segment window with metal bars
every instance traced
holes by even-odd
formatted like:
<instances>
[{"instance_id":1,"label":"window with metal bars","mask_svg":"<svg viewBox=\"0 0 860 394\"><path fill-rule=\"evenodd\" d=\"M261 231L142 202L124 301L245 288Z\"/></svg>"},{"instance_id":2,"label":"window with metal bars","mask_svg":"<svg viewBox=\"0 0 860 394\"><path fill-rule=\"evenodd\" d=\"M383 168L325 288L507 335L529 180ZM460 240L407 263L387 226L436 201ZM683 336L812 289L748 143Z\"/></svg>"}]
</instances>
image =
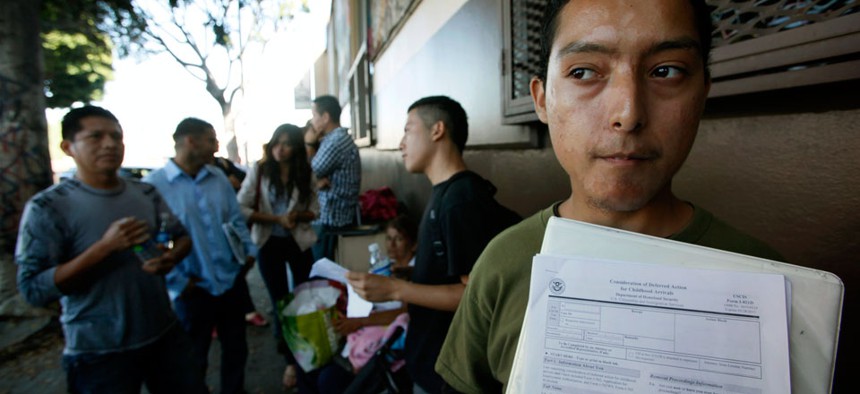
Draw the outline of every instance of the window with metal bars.
<instances>
[{"instance_id":1,"label":"window with metal bars","mask_svg":"<svg viewBox=\"0 0 860 394\"><path fill-rule=\"evenodd\" d=\"M712 12L713 30L713 46L710 66L713 80L710 97L718 97L851 80L860 78L860 0L707 0ZM529 80L537 71L540 53L540 27L546 0L503 0L505 46L503 57L504 116L506 123L518 123L536 120L529 92Z\"/></svg>"}]
</instances>

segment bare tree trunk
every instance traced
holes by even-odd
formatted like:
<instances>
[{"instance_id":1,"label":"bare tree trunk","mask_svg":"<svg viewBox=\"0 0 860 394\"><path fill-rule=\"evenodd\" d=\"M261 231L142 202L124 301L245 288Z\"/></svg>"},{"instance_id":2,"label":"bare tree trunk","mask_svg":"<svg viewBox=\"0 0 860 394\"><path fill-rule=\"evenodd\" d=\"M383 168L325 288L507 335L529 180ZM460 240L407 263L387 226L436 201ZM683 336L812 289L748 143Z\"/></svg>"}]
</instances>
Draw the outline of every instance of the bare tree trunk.
<instances>
[{"instance_id":1,"label":"bare tree trunk","mask_svg":"<svg viewBox=\"0 0 860 394\"><path fill-rule=\"evenodd\" d=\"M0 209L2 213L0 220L0 316L18 316L34 314L34 310L22 302L16 286L16 267L13 258L19 223L24 205L29 198L52 183L52 173L48 148L43 87L44 68L41 47L39 12L42 0L1 0L0 5Z\"/></svg>"},{"instance_id":2,"label":"bare tree trunk","mask_svg":"<svg viewBox=\"0 0 860 394\"><path fill-rule=\"evenodd\" d=\"M226 144L228 159L237 163L241 163L243 159L239 156L239 152L236 135L235 126L237 115L237 111L234 110L232 106L232 102L221 104L222 108L222 113L224 120L224 133L228 138Z\"/></svg>"}]
</instances>

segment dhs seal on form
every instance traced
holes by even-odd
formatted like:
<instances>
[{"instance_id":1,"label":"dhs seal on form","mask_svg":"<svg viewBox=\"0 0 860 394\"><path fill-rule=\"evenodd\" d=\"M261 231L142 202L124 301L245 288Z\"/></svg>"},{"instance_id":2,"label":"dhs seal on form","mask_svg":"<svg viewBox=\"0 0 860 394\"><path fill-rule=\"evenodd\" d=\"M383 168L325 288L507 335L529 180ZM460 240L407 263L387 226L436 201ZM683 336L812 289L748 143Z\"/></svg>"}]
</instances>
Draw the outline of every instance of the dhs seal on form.
<instances>
[{"instance_id":1,"label":"dhs seal on form","mask_svg":"<svg viewBox=\"0 0 860 394\"><path fill-rule=\"evenodd\" d=\"M557 295L563 294L566 286L564 281L562 279L558 278L553 278L549 283L549 289L552 294Z\"/></svg>"}]
</instances>

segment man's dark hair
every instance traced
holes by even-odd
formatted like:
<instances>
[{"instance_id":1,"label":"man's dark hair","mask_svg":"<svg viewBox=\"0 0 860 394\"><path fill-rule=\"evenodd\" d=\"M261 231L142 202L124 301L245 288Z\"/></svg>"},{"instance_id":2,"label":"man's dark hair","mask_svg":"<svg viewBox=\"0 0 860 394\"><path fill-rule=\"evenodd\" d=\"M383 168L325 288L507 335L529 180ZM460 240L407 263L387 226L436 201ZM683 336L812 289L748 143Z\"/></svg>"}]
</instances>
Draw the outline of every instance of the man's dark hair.
<instances>
[{"instance_id":1,"label":"man's dark hair","mask_svg":"<svg viewBox=\"0 0 860 394\"><path fill-rule=\"evenodd\" d=\"M191 135L199 135L203 134L209 130L214 130L214 127L209 123L203 120L196 118L190 117L182 120L177 126L173 136L174 141L177 142L186 136Z\"/></svg>"},{"instance_id":2,"label":"man's dark hair","mask_svg":"<svg viewBox=\"0 0 860 394\"><path fill-rule=\"evenodd\" d=\"M313 103L316 104L317 110L320 114L328 113L332 122L336 123L340 122L341 111L341 107L337 98L333 96L329 95L325 95L317 97L313 100Z\"/></svg>"},{"instance_id":3,"label":"man's dark hair","mask_svg":"<svg viewBox=\"0 0 860 394\"><path fill-rule=\"evenodd\" d=\"M408 108L407 112L417 109L418 113L425 125L429 128L438 121L442 121L452 141L462 154L468 137L468 124L466 112L458 102L446 96L431 96L422 98L415 102Z\"/></svg>"},{"instance_id":4,"label":"man's dark hair","mask_svg":"<svg viewBox=\"0 0 860 394\"><path fill-rule=\"evenodd\" d=\"M96 106L87 105L83 107L73 109L70 111L63 117L61 125L61 131L63 140L73 141L76 134L82 130L81 119L92 116L106 118L118 123L119 123L118 119L109 111L103 108Z\"/></svg>"},{"instance_id":5,"label":"man's dark hair","mask_svg":"<svg viewBox=\"0 0 860 394\"><path fill-rule=\"evenodd\" d=\"M558 17L564 7L571 0L549 0L546 6L541 31L541 51L538 75L537 76L540 80L546 82L547 74L547 70L553 42L557 32L558 26ZM689 0L693 9L696 27L699 38L700 52L704 66L705 78L710 78L710 71L708 65L709 57L712 44L712 37L713 25L709 7L704 0Z\"/></svg>"}]
</instances>

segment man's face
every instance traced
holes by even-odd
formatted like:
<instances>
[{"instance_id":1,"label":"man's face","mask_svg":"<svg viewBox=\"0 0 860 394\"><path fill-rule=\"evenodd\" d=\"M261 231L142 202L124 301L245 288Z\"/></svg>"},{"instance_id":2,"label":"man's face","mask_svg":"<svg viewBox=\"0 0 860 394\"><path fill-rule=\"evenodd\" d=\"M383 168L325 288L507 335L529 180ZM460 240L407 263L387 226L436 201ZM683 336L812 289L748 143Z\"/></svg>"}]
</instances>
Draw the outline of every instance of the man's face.
<instances>
[{"instance_id":1,"label":"man's face","mask_svg":"<svg viewBox=\"0 0 860 394\"><path fill-rule=\"evenodd\" d=\"M709 87L698 48L698 37L691 6L687 0L626 1L622 0L577 0L569 2L558 16L557 30L550 54L546 81L532 80L532 93L539 118L548 125L555 154L570 178L574 199L604 211L632 212L642 208L660 192L670 187L671 179L683 163L692 146Z\"/></svg>"},{"instance_id":2,"label":"man's face","mask_svg":"<svg viewBox=\"0 0 860 394\"><path fill-rule=\"evenodd\" d=\"M404 130L404 135L400 143L400 148L406 169L410 172L415 173L419 173L424 172L429 163L430 157L430 151L432 146L431 131L426 125L418 113L418 109L414 109L408 112L406 124Z\"/></svg>"},{"instance_id":3,"label":"man's face","mask_svg":"<svg viewBox=\"0 0 860 394\"><path fill-rule=\"evenodd\" d=\"M81 130L75 134L72 141L66 140L62 141L61 146L64 152L73 158L77 167L77 171L84 175L109 174L116 174L123 161L124 153L123 134L120 125L116 122L110 119L98 116L89 116L80 119Z\"/></svg>"},{"instance_id":4,"label":"man's face","mask_svg":"<svg viewBox=\"0 0 860 394\"><path fill-rule=\"evenodd\" d=\"M210 163L214 162L214 156L219 149L219 143L214 129L209 129L204 133L192 136L193 146L195 156L205 163Z\"/></svg>"},{"instance_id":5,"label":"man's face","mask_svg":"<svg viewBox=\"0 0 860 394\"><path fill-rule=\"evenodd\" d=\"M311 125L315 132L319 133L325 130L325 127L328 121L328 117L327 114L320 113L316 103L312 103L312 109L311 107L312 113Z\"/></svg>"}]
</instances>

